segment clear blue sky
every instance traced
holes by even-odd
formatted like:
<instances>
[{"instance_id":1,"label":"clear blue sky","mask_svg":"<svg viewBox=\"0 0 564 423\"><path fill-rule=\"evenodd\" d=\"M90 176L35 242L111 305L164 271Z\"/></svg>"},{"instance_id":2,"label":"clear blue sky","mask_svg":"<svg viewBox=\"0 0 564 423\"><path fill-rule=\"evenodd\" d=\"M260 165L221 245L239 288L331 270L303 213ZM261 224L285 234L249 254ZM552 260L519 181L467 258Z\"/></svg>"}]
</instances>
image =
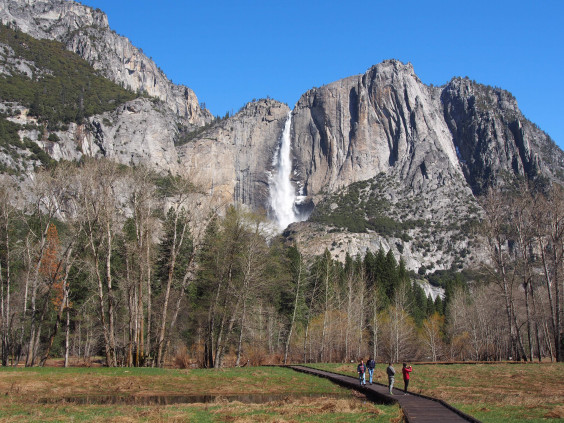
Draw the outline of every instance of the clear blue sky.
<instances>
[{"instance_id":1,"label":"clear blue sky","mask_svg":"<svg viewBox=\"0 0 564 423\"><path fill-rule=\"evenodd\" d=\"M454 76L466 76L478 82L503 88L514 94L524 115L548 133L560 147L564 149L564 0L459 1L301 0L272 1L249 0L227 1L198 0L82 0L83 4L99 8L107 14L111 28L129 39L155 61L172 81L189 86L214 115L236 112L248 101L269 96L293 106L306 90L349 76L362 73L373 65L390 58L412 63L418 76L426 84L443 85Z\"/></svg>"}]
</instances>

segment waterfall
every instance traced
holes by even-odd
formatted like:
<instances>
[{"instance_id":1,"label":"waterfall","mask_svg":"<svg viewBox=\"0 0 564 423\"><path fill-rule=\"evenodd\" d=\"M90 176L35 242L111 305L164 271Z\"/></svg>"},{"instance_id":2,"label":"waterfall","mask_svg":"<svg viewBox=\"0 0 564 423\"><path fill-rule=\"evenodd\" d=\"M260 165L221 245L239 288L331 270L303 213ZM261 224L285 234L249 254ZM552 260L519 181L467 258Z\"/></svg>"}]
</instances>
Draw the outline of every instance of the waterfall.
<instances>
[{"instance_id":1,"label":"waterfall","mask_svg":"<svg viewBox=\"0 0 564 423\"><path fill-rule=\"evenodd\" d=\"M290 224L297 221L304 220L306 216L302 217L296 208L296 205L300 199L296 194L296 190L292 183L290 178L292 169L291 150L291 111L288 115L280 142L273 158L273 163L274 171L270 178L269 184L270 190L270 202L271 208L274 213L276 222L280 229L284 229Z\"/></svg>"}]
</instances>

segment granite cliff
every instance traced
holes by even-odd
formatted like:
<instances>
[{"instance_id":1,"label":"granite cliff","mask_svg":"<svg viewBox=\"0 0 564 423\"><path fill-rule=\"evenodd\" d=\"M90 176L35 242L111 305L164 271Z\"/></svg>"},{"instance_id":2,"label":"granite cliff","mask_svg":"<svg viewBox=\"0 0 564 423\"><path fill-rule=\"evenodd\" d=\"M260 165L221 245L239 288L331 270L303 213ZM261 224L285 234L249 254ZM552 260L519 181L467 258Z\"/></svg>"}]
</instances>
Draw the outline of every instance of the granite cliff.
<instances>
[{"instance_id":1,"label":"granite cliff","mask_svg":"<svg viewBox=\"0 0 564 423\"><path fill-rule=\"evenodd\" d=\"M523 117L511 93L456 77L444 87L433 87L423 84L415 74L412 65L390 60L374 66L362 75L347 78L307 92L299 100L294 111L293 126L294 151L298 169L308 193L314 195L322 190L333 190L357 181L368 179L381 172L394 172L415 191L447 184L462 174L474 193L479 193L487 186L495 183L500 173L506 171L516 175L533 177L542 172L562 180L564 165L562 152L547 135Z\"/></svg>"}]
</instances>

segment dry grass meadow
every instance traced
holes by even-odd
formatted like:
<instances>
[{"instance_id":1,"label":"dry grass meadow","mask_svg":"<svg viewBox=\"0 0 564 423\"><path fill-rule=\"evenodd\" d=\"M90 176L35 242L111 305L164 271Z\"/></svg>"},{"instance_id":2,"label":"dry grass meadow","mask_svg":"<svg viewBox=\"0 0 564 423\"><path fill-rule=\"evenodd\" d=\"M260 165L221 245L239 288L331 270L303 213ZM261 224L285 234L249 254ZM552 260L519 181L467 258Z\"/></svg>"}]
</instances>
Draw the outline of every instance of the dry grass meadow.
<instances>
[{"instance_id":1,"label":"dry grass meadow","mask_svg":"<svg viewBox=\"0 0 564 423\"><path fill-rule=\"evenodd\" d=\"M324 379L310 376L279 367L254 367L218 370L193 369L189 370L108 368L72 368L66 369L50 367L25 369L0 368L0 422L38 422L91 421L114 422L303 422L402 422L401 410L396 406L376 405L368 401L359 393L341 388ZM411 391L443 400L484 422L543 422L564 420L564 388L560 380L564 365L560 363L415 364L410 387ZM117 398L136 398L175 395L189 396L204 395L213 397L203 402L173 404L113 403L94 402L78 403L75 398L111 396ZM356 363L345 364L323 364L311 366L355 376ZM264 401L249 403L232 397L251 394L270 396ZM379 364L375 370L376 382L386 383L385 364ZM397 380L396 387L403 388L403 381Z\"/></svg>"},{"instance_id":2,"label":"dry grass meadow","mask_svg":"<svg viewBox=\"0 0 564 423\"><path fill-rule=\"evenodd\" d=\"M363 395L339 387L326 380L309 376L287 369L272 367L252 367L243 369L203 370L77 368L63 369L58 368L0 369L0 422L52 422L75 421L130 422L306 422L400 422L402 418L399 407L376 405L366 400ZM76 402L77 398L133 397L178 396L208 395L214 397L211 401L191 403L146 405L137 403L92 403L80 404ZM244 396L251 394L259 395L266 394L275 398L262 403L247 403L229 398L237 395Z\"/></svg>"}]
</instances>

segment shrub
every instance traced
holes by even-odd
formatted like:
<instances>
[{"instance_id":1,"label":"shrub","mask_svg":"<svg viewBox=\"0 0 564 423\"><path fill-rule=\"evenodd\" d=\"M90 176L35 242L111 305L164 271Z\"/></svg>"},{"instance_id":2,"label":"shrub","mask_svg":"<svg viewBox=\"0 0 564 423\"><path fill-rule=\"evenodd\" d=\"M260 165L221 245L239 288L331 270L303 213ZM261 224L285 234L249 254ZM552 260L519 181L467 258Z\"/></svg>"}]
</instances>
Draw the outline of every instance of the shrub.
<instances>
[{"instance_id":1,"label":"shrub","mask_svg":"<svg viewBox=\"0 0 564 423\"><path fill-rule=\"evenodd\" d=\"M174 362L175 366L181 369L186 369L191 367L191 360L186 347L182 347L176 354L174 358Z\"/></svg>"}]
</instances>

